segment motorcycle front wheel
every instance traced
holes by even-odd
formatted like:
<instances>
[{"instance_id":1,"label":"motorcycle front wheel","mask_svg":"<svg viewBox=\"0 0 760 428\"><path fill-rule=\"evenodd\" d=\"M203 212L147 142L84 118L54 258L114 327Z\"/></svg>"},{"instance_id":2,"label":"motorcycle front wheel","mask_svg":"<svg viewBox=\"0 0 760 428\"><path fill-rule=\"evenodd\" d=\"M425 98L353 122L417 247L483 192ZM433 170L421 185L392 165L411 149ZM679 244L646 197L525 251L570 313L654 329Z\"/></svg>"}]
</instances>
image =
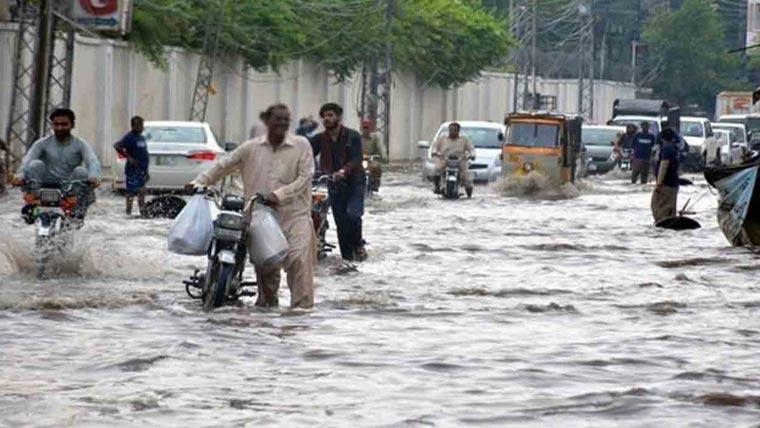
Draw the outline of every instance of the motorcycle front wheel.
<instances>
[{"instance_id":1,"label":"motorcycle front wheel","mask_svg":"<svg viewBox=\"0 0 760 428\"><path fill-rule=\"evenodd\" d=\"M450 199L454 199L458 197L458 187L456 182L447 180L446 185L446 197Z\"/></svg>"},{"instance_id":2,"label":"motorcycle front wheel","mask_svg":"<svg viewBox=\"0 0 760 428\"><path fill-rule=\"evenodd\" d=\"M203 309L209 311L222 306L225 300L227 292L231 284L235 271L234 265L224 263L220 265L216 279L212 281L210 288L204 295Z\"/></svg>"}]
</instances>

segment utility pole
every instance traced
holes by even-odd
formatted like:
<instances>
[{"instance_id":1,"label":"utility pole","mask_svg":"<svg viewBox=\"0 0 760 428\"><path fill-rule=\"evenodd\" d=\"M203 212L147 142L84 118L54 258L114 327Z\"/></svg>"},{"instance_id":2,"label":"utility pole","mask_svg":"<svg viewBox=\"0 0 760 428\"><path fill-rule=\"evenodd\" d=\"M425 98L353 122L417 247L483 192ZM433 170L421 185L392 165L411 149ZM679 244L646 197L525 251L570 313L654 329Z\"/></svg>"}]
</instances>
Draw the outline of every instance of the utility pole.
<instances>
[{"instance_id":1,"label":"utility pole","mask_svg":"<svg viewBox=\"0 0 760 428\"><path fill-rule=\"evenodd\" d=\"M578 56L579 61L578 72L578 114L589 120L594 120L594 79L595 67L594 44L594 33L593 0L577 0L580 33L579 31Z\"/></svg>"},{"instance_id":2,"label":"utility pole","mask_svg":"<svg viewBox=\"0 0 760 428\"><path fill-rule=\"evenodd\" d=\"M45 115L47 108L47 102L46 98L49 79L50 57L53 48L54 34L52 26L53 21L52 6L50 0L41 0L38 7L38 13L37 18L39 23L34 58L35 63L33 80L35 85L33 93L31 111L31 132L36 139L44 134L45 128Z\"/></svg>"},{"instance_id":3,"label":"utility pole","mask_svg":"<svg viewBox=\"0 0 760 428\"><path fill-rule=\"evenodd\" d=\"M531 108L534 109L538 108L537 95L536 65L537 59L536 55L537 47L537 0L533 0L531 18L532 16L531 35L531 68L532 90L531 100L532 104Z\"/></svg>"},{"instance_id":4,"label":"utility pole","mask_svg":"<svg viewBox=\"0 0 760 428\"><path fill-rule=\"evenodd\" d=\"M388 152L386 155L388 160L390 157L390 142L391 120L391 102L392 80L392 58L393 48L391 34L394 11L394 0L386 0L386 16L385 31L386 35L385 54L385 67L383 93L383 135L385 147Z\"/></svg>"},{"instance_id":5,"label":"utility pole","mask_svg":"<svg viewBox=\"0 0 760 428\"><path fill-rule=\"evenodd\" d=\"M211 91L214 68L214 64L216 60L223 17L226 0L221 0L216 3L217 11L210 10L209 15L207 19L203 50L199 63L197 76L193 93L191 108L189 115L189 120L202 122L205 121L209 96Z\"/></svg>"}]
</instances>

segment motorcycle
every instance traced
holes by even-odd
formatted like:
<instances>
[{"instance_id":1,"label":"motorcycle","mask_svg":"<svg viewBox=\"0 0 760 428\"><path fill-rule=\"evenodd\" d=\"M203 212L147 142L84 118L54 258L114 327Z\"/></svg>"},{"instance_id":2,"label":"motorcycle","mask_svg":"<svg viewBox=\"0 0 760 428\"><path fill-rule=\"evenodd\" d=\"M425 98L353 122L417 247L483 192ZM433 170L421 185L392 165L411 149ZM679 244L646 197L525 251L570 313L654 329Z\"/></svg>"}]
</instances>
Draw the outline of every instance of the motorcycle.
<instances>
[{"instance_id":1,"label":"motorcycle","mask_svg":"<svg viewBox=\"0 0 760 428\"><path fill-rule=\"evenodd\" d=\"M219 212L213 223L213 235L207 254L207 266L205 272L201 272L197 268L189 280L183 281L187 293L191 298L202 300L204 310L210 310L235 301L244 296L256 296L255 292L247 288L256 286L256 281L244 281L243 276L248 250L247 243L249 218L247 214L255 203L263 203L263 198L259 195L248 203L240 196L229 194L220 195L219 191L209 190L203 192L218 208ZM196 294L191 289L199 290Z\"/></svg>"},{"instance_id":2,"label":"motorcycle","mask_svg":"<svg viewBox=\"0 0 760 428\"><path fill-rule=\"evenodd\" d=\"M364 155L362 164L365 174L366 178L365 193L365 197L371 197L374 193L374 188L375 188L373 175L370 170L370 165L379 158L375 155Z\"/></svg>"},{"instance_id":3,"label":"motorcycle","mask_svg":"<svg viewBox=\"0 0 760 428\"><path fill-rule=\"evenodd\" d=\"M460 157L457 155L450 155L446 162L443 174L441 178L443 182L440 191L441 196L445 199L458 199L461 195L459 191L460 183L459 169L460 161ZM471 193L468 192L468 197L471 197Z\"/></svg>"},{"instance_id":4,"label":"motorcycle","mask_svg":"<svg viewBox=\"0 0 760 428\"><path fill-rule=\"evenodd\" d=\"M81 228L84 221L85 208L80 207L79 202L83 197L87 184L80 181L71 181L63 184L53 183L36 183L31 181L24 184L30 188L24 194L25 206L22 210L22 216L27 223L36 225L35 250L36 274L39 279L43 279L46 275L47 264L52 256L62 251L67 244L67 232Z\"/></svg>"},{"instance_id":5,"label":"motorcycle","mask_svg":"<svg viewBox=\"0 0 760 428\"><path fill-rule=\"evenodd\" d=\"M326 233L329 228L328 214L330 207L329 194L322 189L329 180L329 176L323 175L313 181L311 216L317 240L317 252L318 260L324 260L331 251L335 249L335 245L327 243L326 237Z\"/></svg>"},{"instance_id":6,"label":"motorcycle","mask_svg":"<svg viewBox=\"0 0 760 428\"><path fill-rule=\"evenodd\" d=\"M633 156L633 149L625 148L619 151L613 151L611 157L613 162L618 166L620 170L626 172L631 171L631 160Z\"/></svg>"}]
</instances>

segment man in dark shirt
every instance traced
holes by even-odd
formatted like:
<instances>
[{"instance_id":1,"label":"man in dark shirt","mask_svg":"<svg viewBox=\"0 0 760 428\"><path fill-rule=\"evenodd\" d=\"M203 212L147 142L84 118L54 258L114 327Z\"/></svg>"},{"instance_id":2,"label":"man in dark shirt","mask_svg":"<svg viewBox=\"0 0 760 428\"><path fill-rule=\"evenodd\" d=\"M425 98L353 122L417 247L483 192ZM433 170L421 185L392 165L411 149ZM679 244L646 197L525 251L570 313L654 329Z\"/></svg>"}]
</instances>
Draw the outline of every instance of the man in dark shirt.
<instances>
[{"instance_id":1,"label":"man in dark shirt","mask_svg":"<svg viewBox=\"0 0 760 428\"><path fill-rule=\"evenodd\" d=\"M647 184L649 174L651 153L655 142L655 136L649 132L649 123L645 121L641 123L641 132L637 133L634 138L633 149L632 172L631 182L635 183L640 176L640 184Z\"/></svg>"},{"instance_id":2,"label":"man in dark shirt","mask_svg":"<svg viewBox=\"0 0 760 428\"><path fill-rule=\"evenodd\" d=\"M126 192L127 190L126 205L126 212L128 216L132 214L133 199L136 195L141 215L144 215L145 192L145 186L149 178L148 170L149 166L149 154L146 141L142 134L144 127L144 119L139 116L135 116L130 120L131 130L120 140L114 144L114 149L122 156L126 158L125 170Z\"/></svg>"},{"instance_id":3,"label":"man in dark shirt","mask_svg":"<svg viewBox=\"0 0 760 428\"><path fill-rule=\"evenodd\" d=\"M367 256L362 235L362 218L364 210L364 190L366 177L362 165L363 153L361 136L358 131L345 127L342 123L343 108L334 103L328 103L322 106L319 113L324 125L325 131L311 138L312 148L315 156L320 155L319 170L324 174L329 174L332 178L328 188L331 206L337 229L340 250L343 259L351 261L364 261Z\"/></svg>"},{"instance_id":4,"label":"man in dark shirt","mask_svg":"<svg viewBox=\"0 0 760 428\"><path fill-rule=\"evenodd\" d=\"M679 152L674 131L667 127L660 135L662 143L657 167L656 182L656 186L652 196L651 205L652 214L656 223L667 218L677 216L677 198L679 187L678 169L679 167Z\"/></svg>"}]
</instances>

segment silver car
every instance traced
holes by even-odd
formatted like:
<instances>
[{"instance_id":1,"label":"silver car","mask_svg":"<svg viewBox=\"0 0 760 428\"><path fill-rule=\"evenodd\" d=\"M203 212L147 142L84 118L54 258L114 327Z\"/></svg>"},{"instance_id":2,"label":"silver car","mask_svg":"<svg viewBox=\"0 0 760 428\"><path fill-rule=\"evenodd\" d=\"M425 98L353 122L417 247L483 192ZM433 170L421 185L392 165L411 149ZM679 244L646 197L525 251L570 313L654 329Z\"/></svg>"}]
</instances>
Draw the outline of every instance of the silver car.
<instances>
[{"instance_id":1,"label":"silver car","mask_svg":"<svg viewBox=\"0 0 760 428\"><path fill-rule=\"evenodd\" d=\"M609 126L583 125L581 137L585 150L584 154L588 162L586 172L589 174L605 174L614 168L614 162L611 158L614 142L618 138L618 134L626 133L626 126Z\"/></svg>"},{"instance_id":2,"label":"silver car","mask_svg":"<svg viewBox=\"0 0 760 428\"><path fill-rule=\"evenodd\" d=\"M471 163L469 168L473 181L477 183L486 183L496 180L501 175L501 156L504 137L506 129L505 125L493 122L481 121L459 121L461 134L467 136L473 144L476 150L476 157ZM418 141L418 148L425 151L423 169L424 178L432 181L435 175L435 163L431 156L431 143L427 141ZM448 132L448 127L451 122L445 122L439 128L434 137L433 141Z\"/></svg>"},{"instance_id":3,"label":"silver car","mask_svg":"<svg viewBox=\"0 0 760 428\"><path fill-rule=\"evenodd\" d=\"M210 168L225 152L207 123L175 121L152 121L145 122L143 135L146 139L150 156L149 171L150 179L146 186L147 190L182 190L184 186L199 174ZM124 167L126 160L119 155L113 169L115 177L113 184L114 191L125 189Z\"/></svg>"}]
</instances>

